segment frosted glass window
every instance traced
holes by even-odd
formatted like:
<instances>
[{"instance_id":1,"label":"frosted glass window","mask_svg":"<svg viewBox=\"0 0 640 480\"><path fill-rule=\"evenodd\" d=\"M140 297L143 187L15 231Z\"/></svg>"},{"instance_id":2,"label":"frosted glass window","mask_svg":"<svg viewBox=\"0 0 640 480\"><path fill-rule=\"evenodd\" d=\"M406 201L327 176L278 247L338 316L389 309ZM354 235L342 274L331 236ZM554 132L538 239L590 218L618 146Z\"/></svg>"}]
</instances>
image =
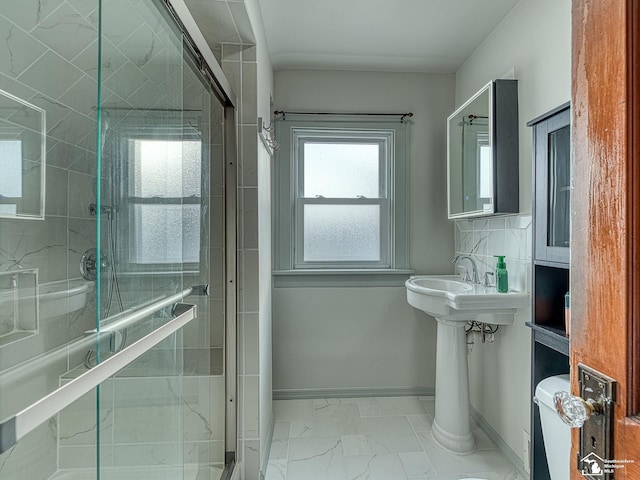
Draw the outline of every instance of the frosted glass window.
<instances>
[{"instance_id":1,"label":"frosted glass window","mask_svg":"<svg viewBox=\"0 0 640 480\"><path fill-rule=\"evenodd\" d=\"M133 185L133 196L141 198L159 197L163 198L199 196L201 186L200 177L201 141L182 141L148 140L137 139L132 141L134 150L135 166ZM182 178L189 179L183 183Z\"/></svg>"},{"instance_id":2,"label":"frosted glass window","mask_svg":"<svg viewBox=\"0 0 640 480\"><path fill-rule=\"evenodd\" d=\"M131 253L131 262L139 264L164 264L197 263L199 259L200 235L200 205L174 205L138 204L133 207L133 222L136 235L133 249Z\"/></svg>"},{"instance_id":3,"label":"frosted glass window","mask_svg":"<svg viewBox=\"0 0 640 480\"><path fill-rule=\"evenodd\" d=\"M322 196L328 198L355 198L359 196L370 198L380 197L380 145L376 143L321 143L305 142L303 156L303 196L308 197Z\"/></svg>"},{"instance_id":4,"label":"frosted glass window","mask_svg":"<svg viewBox=\"0 0 640 480\"><path fill-rule=\"evenodd\" d=\"M130 143L130 150L133 156L129 182L130 194L130 263L147 265L166 265L170 264L199 263L200 235L201 157L201 142L197 140L176 140L132 139Z\"/></svg>"},{"instance_id":5,"label":"frosted glass window","mask_svg":"<svg viewBox=\"0 0 640 480\"><path fill-rule=\"evenodd\" d=\"M0 142L0 169L3 173L0 176L0 197L18 198L22 198L22 142L19 140L4 140Z\"/></svg>"},{"instance_id":6,"label":"frosted glass window","mask_svg":"<svg viewBox=\"0 0 640 480\"><path fill-rule=\"evenodd\" d=\"M0 204L0 215L4 214L5 215L13 215L13 216L17 215L17 205L13 204Z\"/></svg>"},{"instance_id":7,"label":"frosted glass window","mask_svg":"<svg viewBox=\"0 0 640 480\"><path fill-rule=\"evenodd\" d=\"M182 263L199 263L201 218L201 208L200 204L187 204L182 206L183 216L183 234L182 240L183 244L182 257Z\"/></svg>"},{"instance_id":8,"label":"frosted glass window","mask_svg":"<svg viewBox=\"0 0 640 480\"><path fill-rule=\"evenodd\" d=\"M381 260L380 229L380 205L304 205L304 262L376 262Z\"/></svg>"}]
</instances>

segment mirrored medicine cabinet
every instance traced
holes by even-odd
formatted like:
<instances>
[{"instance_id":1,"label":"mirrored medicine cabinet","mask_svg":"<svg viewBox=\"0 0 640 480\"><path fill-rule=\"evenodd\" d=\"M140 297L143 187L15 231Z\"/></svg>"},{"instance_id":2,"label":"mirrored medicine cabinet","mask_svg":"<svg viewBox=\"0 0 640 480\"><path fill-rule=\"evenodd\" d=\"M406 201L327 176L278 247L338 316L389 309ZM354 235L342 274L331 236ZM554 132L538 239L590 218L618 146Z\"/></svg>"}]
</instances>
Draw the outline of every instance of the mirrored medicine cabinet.
<instances>
[{"instance_id":1,"label":"mirrored medicine cabinet","mask_svg":"<svg viewBox=\"0 0 640 480\"><path fill-rule=\"evenodd\" d=\"M519 213L519 179L518 102L517 80L499 79L489 83L448 117L447 126L448 149L447 154L448 194L448 215L450 219L513 213Z\"/></svg>"}]
</instances>

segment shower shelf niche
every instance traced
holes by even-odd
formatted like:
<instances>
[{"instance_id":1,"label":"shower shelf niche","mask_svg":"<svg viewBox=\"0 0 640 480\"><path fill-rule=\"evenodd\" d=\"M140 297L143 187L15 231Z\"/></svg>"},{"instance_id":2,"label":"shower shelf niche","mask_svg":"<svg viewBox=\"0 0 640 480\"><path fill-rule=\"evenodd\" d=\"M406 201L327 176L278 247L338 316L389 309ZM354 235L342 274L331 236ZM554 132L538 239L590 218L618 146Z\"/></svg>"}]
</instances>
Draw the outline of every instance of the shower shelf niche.
<instances>
[{"instance_id":1,"label":"shower shelf niche","mask_svg":"<svg viewBox=\"0 0 640 480\"><path fill-rule=\"evenodd\" d=\"M39 333L42 322L80 310L87 304L87 296L93 289L93 284L82 280L60 281L38 284L38 269L23 270L0 273L0 347L28 338Z\"/></svg>"},{"instance_id":2,"label":"shower shelf niche","mask_svg":"<svg viewBox=\"0 0 640 480\"><path fill-rule=\"evenodd\" d=\"M27 270L13 271L0 273L0 347L32 336L38 333L39 321L38 296L39 291L38 280L38 269L29 269Z\"/></svg>"}]
</instances>

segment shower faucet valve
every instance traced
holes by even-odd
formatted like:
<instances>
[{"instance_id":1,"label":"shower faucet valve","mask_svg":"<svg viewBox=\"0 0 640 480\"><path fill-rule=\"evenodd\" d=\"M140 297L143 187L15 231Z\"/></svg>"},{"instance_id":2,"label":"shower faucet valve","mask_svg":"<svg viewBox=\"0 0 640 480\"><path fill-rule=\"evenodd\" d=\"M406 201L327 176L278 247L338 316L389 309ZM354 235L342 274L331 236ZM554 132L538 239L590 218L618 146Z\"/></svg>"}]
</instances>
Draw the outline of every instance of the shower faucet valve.
<instances>
[{"instance_id":1,"label":"shower faucet valve","mask_svg":"<svg viewBox=\"0 0 640 480\"><path fill-rule=\"evenodd\" d=\"M80 273L84 280L91 281L95 281L97 274L98 267L97 262L97 252L95 248L90 248L84 252L80 260ZM100 258L100 266L101 270L107 269L110 265L106 256L101 253Z\"/></svg>"}]
</instances>

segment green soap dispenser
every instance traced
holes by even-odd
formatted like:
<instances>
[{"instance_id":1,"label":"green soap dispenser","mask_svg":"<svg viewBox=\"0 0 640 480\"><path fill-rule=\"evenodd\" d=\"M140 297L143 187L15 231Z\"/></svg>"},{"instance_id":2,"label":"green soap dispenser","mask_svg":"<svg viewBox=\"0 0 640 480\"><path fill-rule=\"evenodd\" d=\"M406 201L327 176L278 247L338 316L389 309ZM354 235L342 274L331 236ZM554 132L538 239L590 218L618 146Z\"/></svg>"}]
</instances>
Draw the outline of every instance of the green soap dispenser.
<instances>
[{"instance_id":1,"label":"green soap dispenser","mask_svg":"<svg viewBox=\"0 0 640 480\"><path fill-rule=\"evenodd\" d=\"M496 267L496 288L498 292L503 293L508 292L508 273L506 268L506 264L503 256L498 256L494 256L498 259Z\"/></svg>"}]
</instances>

